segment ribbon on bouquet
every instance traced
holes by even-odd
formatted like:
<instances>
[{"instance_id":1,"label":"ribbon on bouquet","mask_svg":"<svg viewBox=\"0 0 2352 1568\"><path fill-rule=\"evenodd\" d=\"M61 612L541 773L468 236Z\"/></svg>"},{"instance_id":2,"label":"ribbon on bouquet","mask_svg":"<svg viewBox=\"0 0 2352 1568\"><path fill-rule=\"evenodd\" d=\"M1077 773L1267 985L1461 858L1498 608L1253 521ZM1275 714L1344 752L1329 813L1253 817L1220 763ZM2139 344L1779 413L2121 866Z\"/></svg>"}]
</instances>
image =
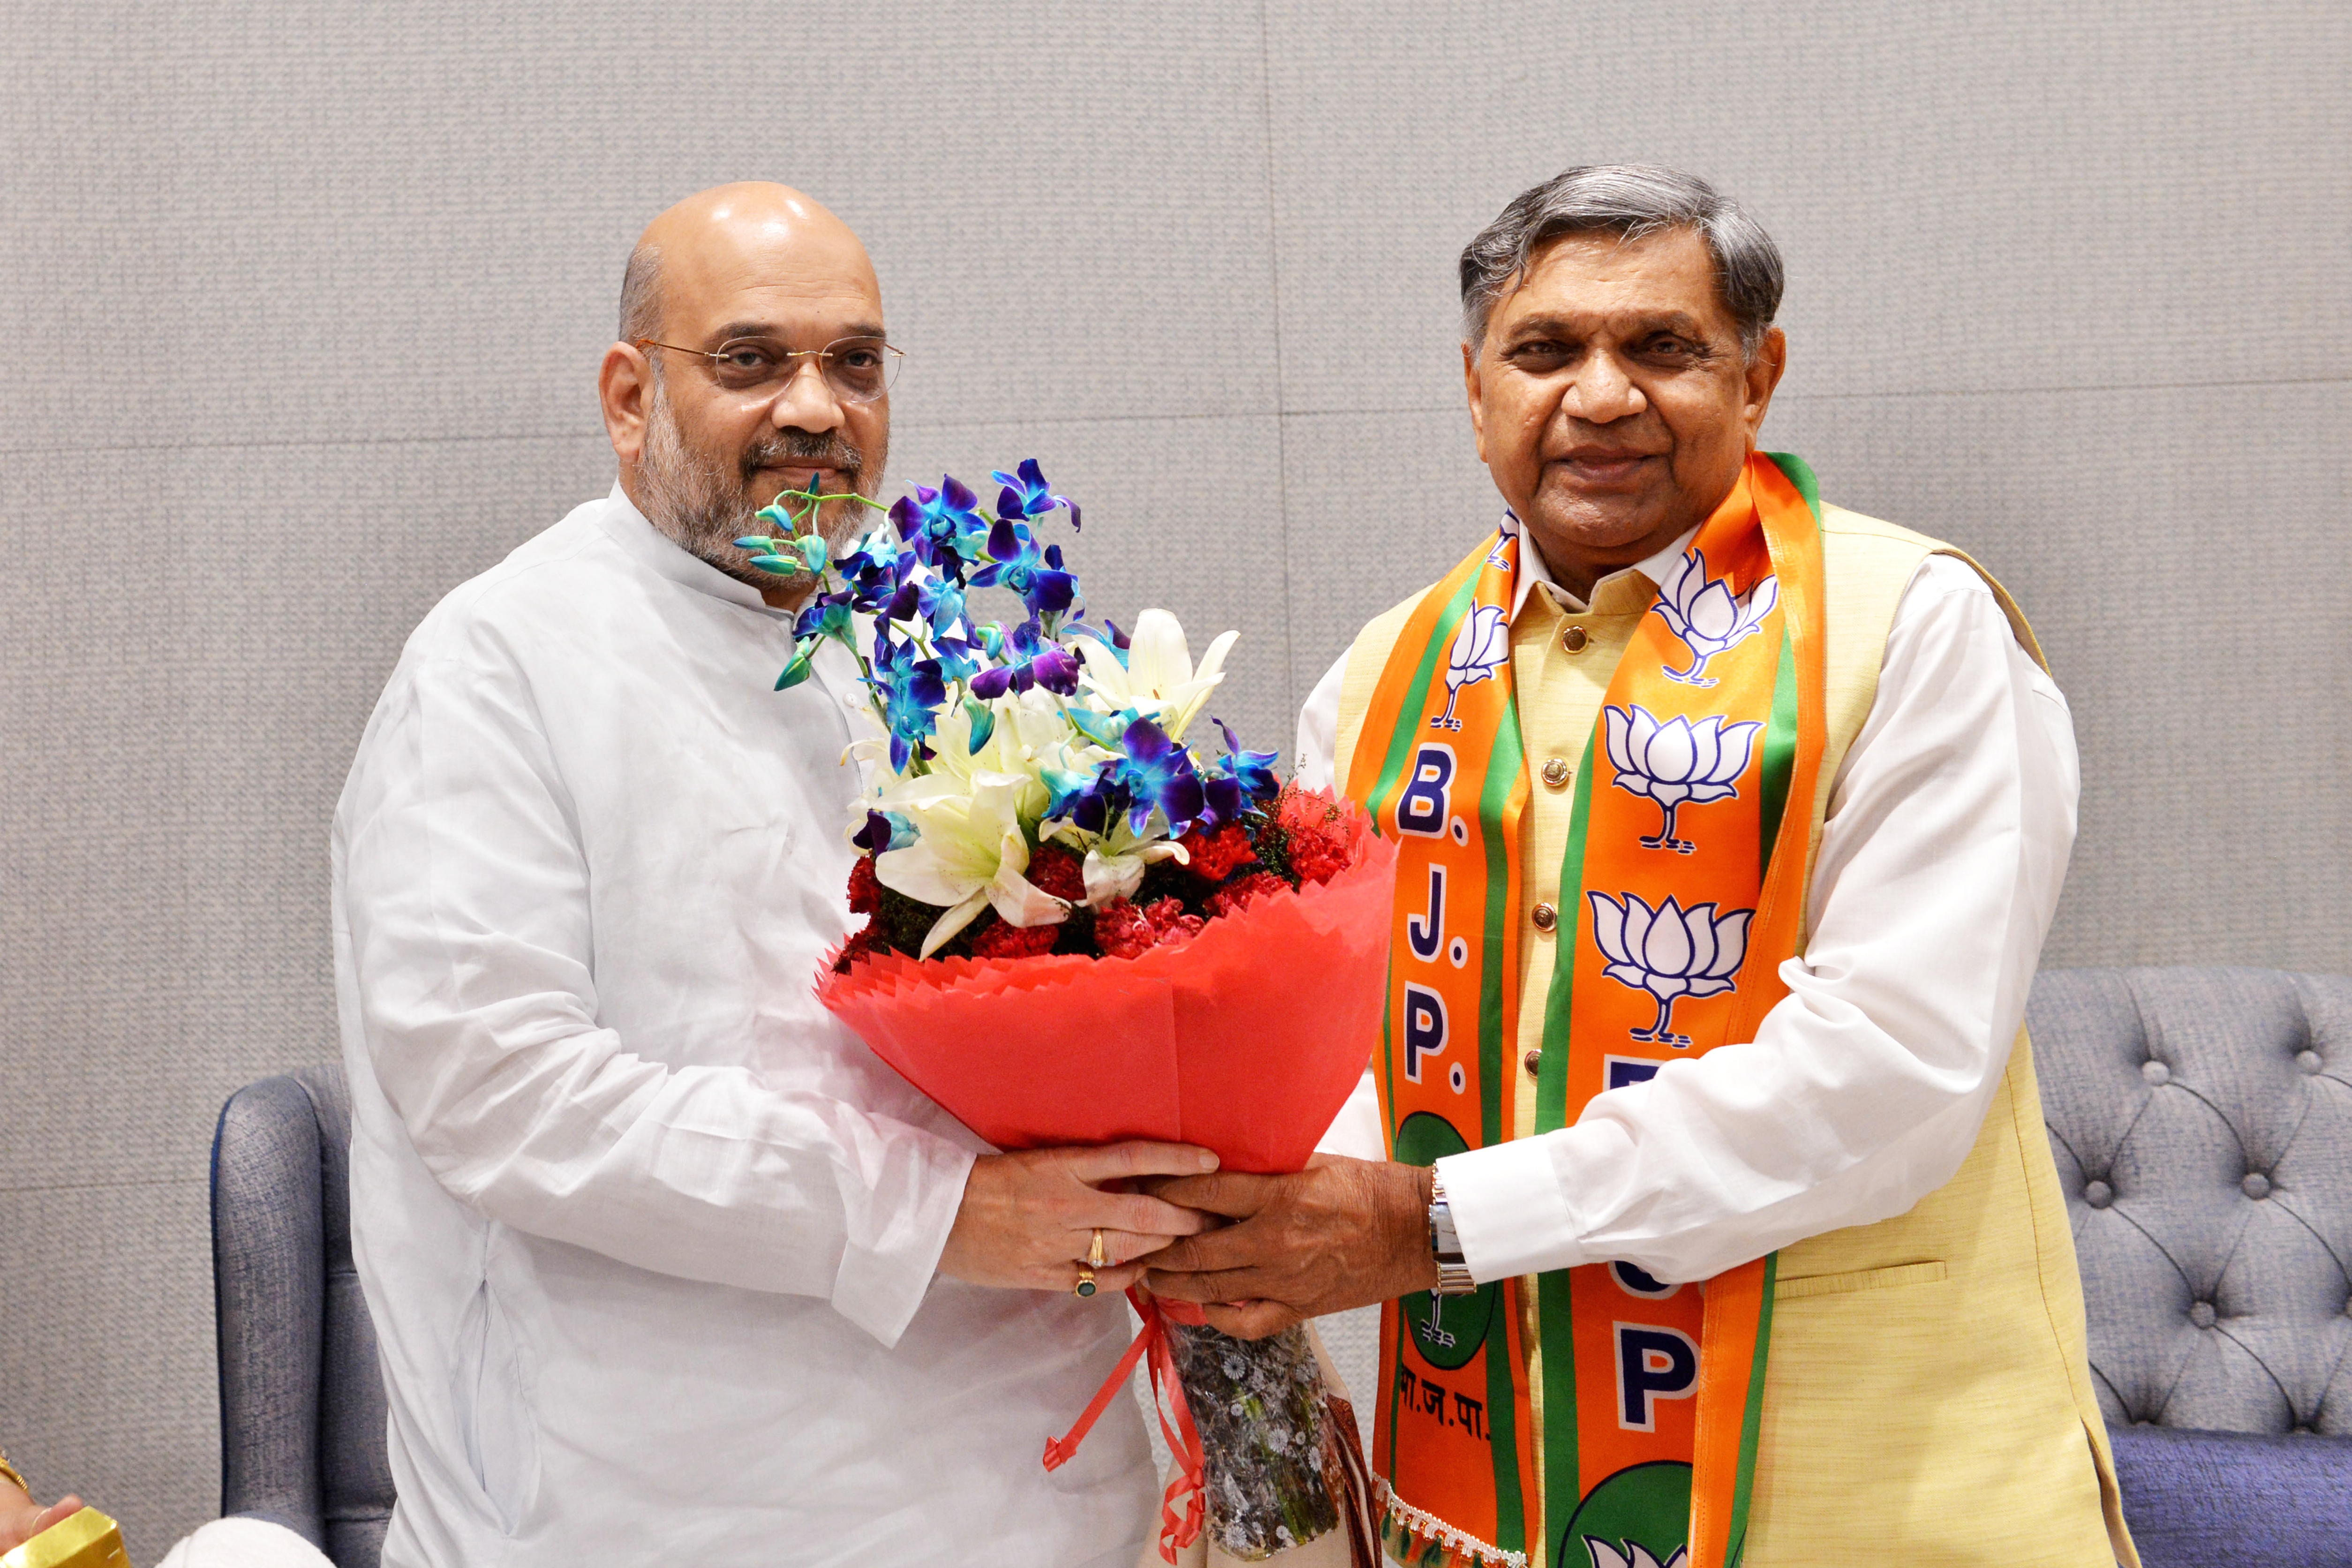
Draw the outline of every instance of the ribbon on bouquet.
<instances>
[{"instance_id":1,"label":"ribbon on bouquet","mask_svg":"<svg viewBox=\"0 0 2352 1568\"><path fill-rule=\"evenodd\" d=\"M1163 1497L1159 1552L1163 1562L1174 1564L1179 1550L1192 1543L1202 1532L1204 1515L1204 1453L1172 1359L1166 1326L1171 1317L1192 1327L1206 1322L1197 1305L1174 1302L1171 1310L1151 1296L1131 1287L1125 1293L1142 1321L1142 1327L1085 1411L1063 1436L1046 1440L1043 1463L1049 1473L1068 1461L1113 1400L1123 1394L1137 1362L1145 1358L1153 1392L1153 1408L1176 1466Z\"/></svg>"}]
</instances>

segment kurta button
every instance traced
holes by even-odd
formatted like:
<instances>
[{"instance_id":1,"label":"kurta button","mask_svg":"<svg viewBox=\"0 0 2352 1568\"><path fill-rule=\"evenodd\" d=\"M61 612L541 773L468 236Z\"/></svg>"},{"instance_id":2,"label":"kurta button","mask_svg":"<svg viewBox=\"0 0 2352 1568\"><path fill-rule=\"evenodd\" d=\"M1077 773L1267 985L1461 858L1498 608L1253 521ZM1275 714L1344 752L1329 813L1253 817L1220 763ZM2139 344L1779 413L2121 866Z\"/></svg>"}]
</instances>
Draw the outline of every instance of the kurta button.
<instances>
[{"instance_id":1,"label":"kurta button","mask_svg":"<svg viewBox=\"0 0 2352 1568\"><path fill-rule=\"evenodd\" d=\"M1558 917L1556 908L1549 902L1538 902L1533 909L1531 917L1534 925L1539 931L1551 931L1556 928Z\"/></svg>"},{"instance_id":2,"label":"kurta button","mask_svg":"<svg viewBox=\"0 0 2352 1568\"><path fill-rule=\"evenodd\" d=\"M1571 776L1570 765L1562 758L1553 757L1544 763L1541 769L1541 777L1545 784L1554 789L1565 787Z\"/></svg>"},{"instance_id":3,"label":"kurta button","mask_svg":"<svg viewBox=\"0 0 2352 1568\"><path fill-rule=\"evenodd\" d=\"M1564 628L1561 634L1561 644L1565 651L1571 654L1581 652L1587 646L1590 639L1585 628L1578 625L1570 624Z\"/></svg>"},{"instance_id":4,"label":"kurta button","mask_svg":"<svg viewBox=\"0 0 2352 1568\"><path fill-rule=\"evenodd\" d=\"M1523 1065L1528 1076L1535 1077L1538 1075L1542 1053L1539 1048L1530 1048L1524 1053Z\"/></svg>"}]
</instances>

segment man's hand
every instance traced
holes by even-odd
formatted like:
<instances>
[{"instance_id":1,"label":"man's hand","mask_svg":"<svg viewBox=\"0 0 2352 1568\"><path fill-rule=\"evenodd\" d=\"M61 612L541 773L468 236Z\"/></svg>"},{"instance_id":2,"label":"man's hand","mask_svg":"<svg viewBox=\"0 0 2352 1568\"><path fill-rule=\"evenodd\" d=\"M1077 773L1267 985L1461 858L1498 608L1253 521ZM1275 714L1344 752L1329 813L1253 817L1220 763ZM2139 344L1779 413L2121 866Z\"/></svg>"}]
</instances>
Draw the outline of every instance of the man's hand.
<instances>
[{"instance_id":1,"label":"man's hand","mask_svg":"<svg viewBox=\"0 0 2352 1568\"><path fill-rule=\"evenodd\" d=\"M1199 1212L1129 1190L1135 1177L1193 1176L1215 1170L1216 1155L1192 1146L1138 1142L1092 1148L1062 1148L984 1156L975 1162L939 1267L940 1272L968 1282L989 1286L1071 1291L1097 1227L1103 1231L1107 1266L1094 1271L1098 1289L1106 1294L1124 1289L1141 1276L1144 1267L1131 1261L1164 1248L1173 1237L1192 1235L1211 1222Z\"/></svg>"},{"instance_id":2,"label":"man's hand","mask_svg":"<svg viewBox=\"0 0 2352 1568\"><path fill-rule=\"evenodd\" d=\"M35 1503L26 1492L0 1476L0 1552L10 1552L36 1535L78 1512L84 1506L78 1497L68 1495L45 1509Z\"/></svg>"},{"instance_id":3,"label":"man's hand","mask_svg":"<svg viewBox=\"0 0 2352 1568\"><path fill-rule=\"evenodd\" d=\"M1396 1298L1434 1286L1439 1275L1429 1247L1427 1214L1433 1173L1425 1167L1318 1155L1304 1172L1292 1175L1220 1174L1150 1184L1152 1192L1169 1202L1234 1218L1238 1222L1176 1242L1154 1258L1146 1283L1158 1296L1202 1303L1210 1325L1236 1338L1263 1339L1306 1319Z\"/></svg>"}]
</instances>

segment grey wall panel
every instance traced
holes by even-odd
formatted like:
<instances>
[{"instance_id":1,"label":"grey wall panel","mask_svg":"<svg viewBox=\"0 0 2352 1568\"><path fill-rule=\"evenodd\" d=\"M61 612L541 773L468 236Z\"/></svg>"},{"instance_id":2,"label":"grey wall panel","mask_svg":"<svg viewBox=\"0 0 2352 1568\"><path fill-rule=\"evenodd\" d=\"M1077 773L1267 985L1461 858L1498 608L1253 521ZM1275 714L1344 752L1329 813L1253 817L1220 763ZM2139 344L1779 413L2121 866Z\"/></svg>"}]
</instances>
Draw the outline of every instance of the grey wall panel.
<instances>
[{"instance_id":1,"label":"grey wall panel","mask_svg":"<svg viewBox=\"0 0 2352 1568\"><path fill-rule=\"evenodd\" d=\"M0 857L10 895L0 902L0 1006L10 1057L38 1064L12 1086L11 1136L0 1142L0 1185L194 1177L219 1104L249 1078L332 1056L334 1033L326 925L328 822L356 740L408 629L443 593L610 482L610 448L581 440L197 449L165 458L92 452L0 468L0 526L37 571L0 574L0 609L12 631L9 675L0 692Z\"/></svg>"},{"instance_id":2,"label":"grey wall panel","mask_svg":"<svg viewBox=\"0 0 2352 1568\"><path fill-rule=\"evenodd\" d=\"M1636 158L1695 168L1752 204L1792 263L1786 320L1815 342L1796 384L1820 391L2335 377L2352 342L2352 304L2337 278L2352 242L2341 151L2352 142L2352 45L2339 5L2238 0L2201 6L2053 7L2007 4L1931 9L1826 0L1765 7L1711 0L1632 8L1493 3L1440 6L1287 4L1270 10L1286 407L1299 410L1446 406L1458 380L1453 264L1464 242L1517 191L1570 163Z\"/></svg>"},{"instance_id":3,"label":"grey wall panel","mask_svg":"<svg viewBox=\"0 0 2352 1568\"><path fill-rule=\"evenodd\" d=\"M219 1509L217 1400L205 1183L200 1166L194 1180L0 1191L0 1231L8 1258L0 1278L0 1425L6 1448L46 1501L74 1489L121 1521L132 1561L153 1563L185 1529Z\"/></svg>"},{"instance_id":4,"label":"grey wall panel","mask_svg":"<svg viewBox=\"0 0 2352 1568\"><path fill-rule=\"evenodd\" d=\"M2352 795L2335 784L2352 751L2352 646L2336 633L2348 581L2340 544L2352 522L2352 385L1816 400L1795 398L1775 408L1766 437L1811 458L1831 499L1950 540L1973 552L2020 597L2071 701L2084 767L2078 844L2044 961L2047 964L2233 963L2341 973L2352 970Z\"/></svg>"},{"instance_id":5,"label":"grey wall panel","mask_svg":"<svg viewBox=\"0 0 2352 1568\"><path fill-rule=\"evenodd\" d=\"M1467 413L1457 406L1404 413L1295 414L1285 416L1286 495L1297 591L1292 601L1293 677L1302 701L1365 622L1450 569L1499 518L1504 504L1476 456Z\"/></svg>"},{"instance_id":6,"label":"grey wall panel","mask_svg":"<svg viewBox=\"0 0 2352 1568\"><path fill-rule=\"evenodd\" d=\"M14 5L0 90L0 165L27 172L0 237L0 266L15 275L0 329L55 374L13 379L0 397L10 427L37 425L68 439L192 440L593 430L593 363L609 338L622 259L646 219L679 196L726 179L787 177L834 206L866 236L923 380L910 397L1010 414L1196 413L1270 407L1274 375L1259 9L1235 1L1184 7L1137 30L1100 6L795 4L767 30L739 6L400 7L201 8L173 26L120 2L69 10Z\"/></svg>"}]
</instances>

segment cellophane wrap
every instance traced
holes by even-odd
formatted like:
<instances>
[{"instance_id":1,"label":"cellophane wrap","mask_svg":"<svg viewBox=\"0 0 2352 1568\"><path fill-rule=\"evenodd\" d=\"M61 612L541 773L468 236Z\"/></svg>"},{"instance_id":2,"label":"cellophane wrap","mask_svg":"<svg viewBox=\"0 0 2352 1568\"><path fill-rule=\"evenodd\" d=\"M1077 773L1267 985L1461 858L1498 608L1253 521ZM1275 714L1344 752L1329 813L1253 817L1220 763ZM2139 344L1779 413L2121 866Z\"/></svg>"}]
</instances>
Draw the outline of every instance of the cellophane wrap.
<instances>
[{"instance_id":1,"label":"cellophane wrap","mask_svg":"<svg viewBox=\"0 0 2352 1568\"><path fill-rule=\"evenodd\" d=\"M1234 1339L1210 1328L1171 1321L1166 1331L1185 1397L1204 1449L1207 1533L1221 1552L1241 1561L1258 1561L1340 1528L1348 1507L1339 1431L1307 1330L1299 1326L1259 1342Z\"/></svg>"},{"instance_id":2,"label":"cellophane wrap","mask_svg":"<svg viewBox=\"0 0 2352 1568\"><path fill-rule=\"evenodd\" d=\"M1262 895L1182 942L1157 946L1134 958L913 959L884 953L821 977L819 998L911 1083L1000 1150L1100 1143L1136 1139L1192 1143L1215 1151L1224 1170L1273 1174L1301 1170L1360 1078L1378 1037L1385 990L1395 851L1354 807L1349 864L1325 882ZM1249 1561L1336 1529L1346 1505L1336 1494L1338 1433L1304 1329L1250 1342L1172 1321L1166 1326L1186 1401L1201 1432L1211 1534L1229 1555ZM1190 1536L1160 1542L1167 1560Z\"/></svg>"}]
</instances>

